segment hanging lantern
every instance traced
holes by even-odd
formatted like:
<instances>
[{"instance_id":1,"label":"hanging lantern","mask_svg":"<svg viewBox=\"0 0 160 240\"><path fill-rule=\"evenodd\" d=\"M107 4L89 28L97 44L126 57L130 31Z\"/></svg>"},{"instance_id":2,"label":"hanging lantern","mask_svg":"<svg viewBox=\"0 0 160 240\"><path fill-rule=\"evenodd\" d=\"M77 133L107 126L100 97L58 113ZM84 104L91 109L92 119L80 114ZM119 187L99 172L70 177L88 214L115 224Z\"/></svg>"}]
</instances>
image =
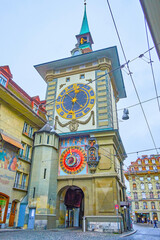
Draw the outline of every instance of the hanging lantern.
<instances>
[{"instance_id":1,"label":"hanging lantern","mask_svg":"<svg viewBox=\"0 0 160 240\"><path fill-rule=\"evenodd\" d=\"M127 108L124 108L123 113L122 119L124 120L128 120L129 118L129 112Z\"/></svg>"}]
</instances>

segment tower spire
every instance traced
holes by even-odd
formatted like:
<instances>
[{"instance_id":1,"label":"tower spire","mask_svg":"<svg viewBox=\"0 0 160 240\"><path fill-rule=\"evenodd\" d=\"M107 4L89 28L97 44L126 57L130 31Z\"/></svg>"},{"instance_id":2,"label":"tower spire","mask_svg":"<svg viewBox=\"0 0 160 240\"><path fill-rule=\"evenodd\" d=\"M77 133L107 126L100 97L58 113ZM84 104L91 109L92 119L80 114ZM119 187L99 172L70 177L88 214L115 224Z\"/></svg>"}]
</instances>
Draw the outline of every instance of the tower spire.
<instances>
[{"instance_id":1,"label":"tower spire","mask_svg":"<svg viewBox=\"0 0 160 240\"><path fill-rule=\"evenodd\" d=\"M87 16L86 7L86 0L84 0L84 14L82 23L79 35L76 35L77 41L78 43L76 44L76 48L74 48L71 52L72 55L75 55L87 53L92 51L92 47L93 41L89 28Z\"/></svg>"},{"instance_id":2,"label":"tower spire","mask_svg":"<svg viewBox=\"0 0 160 240\"><path fill-rule=\"evenodd\" d=\"M86 0L84 0L84 14L81 28L80 33L80 34L84 34L89 32L89 27L87 18L86 7Z\"/></svg>"}]
</instances>

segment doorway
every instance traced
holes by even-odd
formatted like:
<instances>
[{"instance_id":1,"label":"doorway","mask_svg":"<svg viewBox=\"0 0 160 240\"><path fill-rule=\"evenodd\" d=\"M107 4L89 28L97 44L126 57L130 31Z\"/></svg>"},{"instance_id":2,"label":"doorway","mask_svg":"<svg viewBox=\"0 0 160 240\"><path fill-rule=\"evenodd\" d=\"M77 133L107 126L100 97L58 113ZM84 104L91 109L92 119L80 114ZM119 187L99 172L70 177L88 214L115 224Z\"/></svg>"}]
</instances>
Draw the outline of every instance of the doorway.
<instances>
[{"instance_id":1,"label":"doorway","mask_svg":"<svg viewBox=\"0 0 160 240\"><path fill-rule=\"evenodd\" d=\"M82 227L82 222L84 214L84 194L82 190L78 187L76 186L73 186L65 188L61 194L60 199L60 206L59 223L59 227L66 227L64 228L73 227Z\"/></svg>"},{"instance_id":2,"label":"doorway","mask_svg":"<svg viewBox=\"0 0 160 240\"><path fill-rule=\"evenodd\" d=\"M17 201L15 200L12 202L10 215L9 222L9 227L10 227L14 226L14 222L17 208Z\"/></svg>"}]
</instances>

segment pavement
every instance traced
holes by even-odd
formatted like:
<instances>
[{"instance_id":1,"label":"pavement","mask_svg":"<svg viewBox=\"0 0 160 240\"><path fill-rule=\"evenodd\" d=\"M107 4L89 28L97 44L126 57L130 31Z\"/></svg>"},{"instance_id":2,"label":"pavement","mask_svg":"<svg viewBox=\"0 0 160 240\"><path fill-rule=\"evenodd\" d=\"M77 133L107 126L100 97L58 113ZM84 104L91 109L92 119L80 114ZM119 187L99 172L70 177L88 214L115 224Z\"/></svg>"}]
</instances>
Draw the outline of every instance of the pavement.
<instances>
[{"instance_id":1,"label":"pavement","mask_svg":"<svg viewBox=\"0 0 160 240\"><path fill-rule=\"evenodd\" d=\"M59 230L60 229L46 230L31 230L25 229L27 230L19 229L0 229L0 240L53 240L84 240L82 239L89 240L93 239L98 240L106 240L104 239L113 240L160 240L160 228L154 229L156 228L151 228L144 225L140 225L136 224L135 226L134 224L134 231L130 232L126 232L122 234L111 234L107 233L89 232L81 232L83 231L79 229L73 230L69 229L65 229Z\"/></svg>"}]
</instances>

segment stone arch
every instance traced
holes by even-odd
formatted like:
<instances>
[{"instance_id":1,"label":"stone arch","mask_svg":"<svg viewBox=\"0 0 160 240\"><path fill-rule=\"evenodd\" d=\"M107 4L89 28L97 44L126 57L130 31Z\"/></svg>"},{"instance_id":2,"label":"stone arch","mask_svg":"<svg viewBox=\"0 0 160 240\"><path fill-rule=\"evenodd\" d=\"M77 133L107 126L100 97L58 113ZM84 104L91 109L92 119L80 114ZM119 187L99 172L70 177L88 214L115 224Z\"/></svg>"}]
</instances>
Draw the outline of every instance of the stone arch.
<instances>
[{"instance_id":1,"label":"stone arch","mask_svg":"<svg viewBox=\"0 0 160 240\"><path fill-rule=\"evenodd\" d=\"M57 193L56 211L56 218L57 222L59 222L61 218L60 207L60 205L64 200L65 195L67 191L70 187L76 187L82 190L82 191L84 195L84 214L85 216L88 212L89 206L89 196L87 187L82 185L82 184L79 183L69 184L66 185L66 182L63 182L59 187Z\"/></svg>"}]
</instances>

